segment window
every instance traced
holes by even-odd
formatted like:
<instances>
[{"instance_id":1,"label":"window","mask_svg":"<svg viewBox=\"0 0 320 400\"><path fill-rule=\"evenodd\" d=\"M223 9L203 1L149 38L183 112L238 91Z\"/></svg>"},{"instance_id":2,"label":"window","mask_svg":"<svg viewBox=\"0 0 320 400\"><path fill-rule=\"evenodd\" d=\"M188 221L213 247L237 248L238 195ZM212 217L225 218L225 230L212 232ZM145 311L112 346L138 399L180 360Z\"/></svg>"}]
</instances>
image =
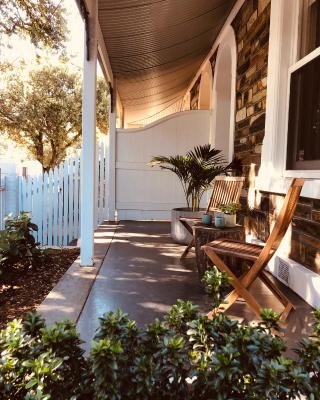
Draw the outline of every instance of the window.
<instances>
[{"instance_id":1,"label":"window","mask_svg":"<svg viewBox=\"0 0 320 400\"><path fill-rule=\"evenodd\" d=\"M302 19L301 48L301 57L304 57L315 49L320 46L320 0L307 0L303 2Z\"/></svg>"},{"instance_id":2,"label":"window","mask_svg":"<svg viewBox=\"0 0 320 400\"><path fill-rule=\"evenodd\" d=\"M320 0L305 0L303 4L301 39L300 61L290 69L290 91L289 110L288 133L287 160L287 169L292 170L320 170L320 46Z\"/></svg>"}]
</instances>

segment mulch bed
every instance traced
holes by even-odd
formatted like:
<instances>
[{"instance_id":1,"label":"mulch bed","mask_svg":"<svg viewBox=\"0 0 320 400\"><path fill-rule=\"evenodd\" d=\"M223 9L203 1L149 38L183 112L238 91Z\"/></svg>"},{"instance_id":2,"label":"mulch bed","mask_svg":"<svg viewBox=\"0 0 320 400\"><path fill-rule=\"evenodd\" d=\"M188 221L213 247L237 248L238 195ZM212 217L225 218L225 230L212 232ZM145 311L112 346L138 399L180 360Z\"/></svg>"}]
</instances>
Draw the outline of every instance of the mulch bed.
<instances>
[{"instance_id":1,"label":"mulch bed","mask_svg":"<svg viewBox=\"0 0 320 400\"><path fill-rule=\"evenodd\" d=\"M16 318L22 318L24 314L30 311L34 311L42 302L62 276L68 269L79 254L79 248L73 249L45 249L40 255L36 257L31 267L25 264L18 264L3 272L0 276L0 327L4 327L5 323Z\"/></svg>"}]
</instances>

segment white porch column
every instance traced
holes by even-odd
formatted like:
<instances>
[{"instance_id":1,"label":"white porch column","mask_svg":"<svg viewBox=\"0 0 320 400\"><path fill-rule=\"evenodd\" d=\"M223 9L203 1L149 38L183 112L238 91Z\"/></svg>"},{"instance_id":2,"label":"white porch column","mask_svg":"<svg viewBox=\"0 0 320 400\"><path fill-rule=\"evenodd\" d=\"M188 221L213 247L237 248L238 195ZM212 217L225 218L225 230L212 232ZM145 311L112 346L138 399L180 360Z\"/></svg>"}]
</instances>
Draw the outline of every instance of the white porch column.
<instances>
[{"instance_id":1,"label":"white porch column","mask_svg":"<svg viewBox=\"0 0 320 400\"><path fill-rule=\"evenodd\" d=\"M287 109L289 85L288 76L289 67L295 62L297 55L297 48L294 44L296 40L298 30L296 21L296 17L299 12L300 0L271 0L270 32L269 39L268 71L267 82L266 116L265 133L262 149L261 166L257 182L260 189L265 190L272 190L273 186L276 182L275 177L281 177L285 168L286 150L285 146L287 127Z\"/></svg>"},{"instance_id":2,"label":"white porch column","mask_svg":"<svg viewBox=\"0 0 320 400\"><path fill-rule=\"evenodd\" d=\"M98 0L87 1L89 16L89 37L88 50L85 36L85 46L83 77L82 127L82 149L80 198L81 196L81 229L80 236L81 240L80 259L81 266L93 266L94 249L95 203L95 162L96 156L95 152L96 148L96 86L97 64L97 38L98 16ZM87 58L89 53L89 61Z\"/></svg>"},{"instance_id":3,"label":"white porch column","mask_svg":"<svg viewBox=\"0 0 320 400\"><path fill-rule=\"evenodd\" d=\"M110 125L109 136L110 134L109 143L109 152L108 156L109 162L108 176L109 188L109 220L114 222L115 218L116 196L116 116L117 112L116 99L116 86L114 83L113 91L113 95L111 98L111 102L114 104L110 104L110 108L113 112L110 112L110 122L109 120Z\"/></svg>"}]
</instances>

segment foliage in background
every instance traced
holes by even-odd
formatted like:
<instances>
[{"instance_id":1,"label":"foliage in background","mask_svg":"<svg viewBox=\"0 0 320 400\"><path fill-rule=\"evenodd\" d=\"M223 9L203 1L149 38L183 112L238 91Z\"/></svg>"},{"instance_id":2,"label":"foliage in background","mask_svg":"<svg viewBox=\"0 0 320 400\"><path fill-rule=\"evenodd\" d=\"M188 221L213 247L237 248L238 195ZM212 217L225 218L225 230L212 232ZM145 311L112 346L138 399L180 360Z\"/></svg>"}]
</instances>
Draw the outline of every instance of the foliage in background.
<instances>
[{"instance_id":1,"label":"foliage in background","mask_svg":"<svg viewBox=\"0 0 320 400\"><path fill-rule=\"evenodd\" d=\"M38 47L48 47L57 50L63 49L63 44L66 39L67 29L64 9L61 1L49 0L6 0L0 2L0 40L5 35L11 36L15 34L30 38L31 42Z\"/></svg>"},{"instance_id":2,"label":"foliage in background","mask_svg":"<svg viewBox=\"0 0 320 400\"><path fill-rule=\"evenodd\" d=\"M233 215L235 215L241 208L241 204L237 203L229 203L227 204L220 204L218 205L218 209L222 212L226 214Z\"/></svg>"},{"instance_id":3,"label":"foliage in background","mask_svg":"<svg viewBox=\"0 0 320 400\"><path fill-rule=\"evenodd\" d=\"M216 176L225 172L227 167L226 162L221 154L221 150L213 149L209 143L205 145L197 146L192 150L188 151L186 155L168 156L170 157L160 156L153 157L150 163L152 167L156 165L162 169L169 170L177 175L182 185L188 208L190 208L194 211L198 211L200 206L200 202L203 195L210 187L211 183Z\"/></svg>"},{"instance_id":4,"label":"foliage in background","mask_svg":"<svg viewBox=\"0 0 320 400\"><path fill-rule=\"evenodd\" d=\"M81 138L82 128L82 80L80 75L68 71L67 66L44 66L30 72L28 79L23 79L21 74L8 74L5 87L0 92L0 131L6 133L8 138L25 147L31 156L42 164L43 170L47 171L60 163L66 156L67 149L78 145ZM108 98L109 88L102 78L97 84L97 126L102 132L106 133L108 129Z\"/></svg>"},{"instance_id":5,"label":"foliage in background","mask_svg":"<svg viewBox=\"0 0 320 400\"><path fill-rule=\"evenodd\" d=\"M0 231L0 272L18 262L23 262L27 264L31 264L32 258L37 249L38 242L37 244L32 233L38 231L37 225L33 224L27 212L21 212L19 216L15 217L11 214L6 217L5 222L5 230Z\"/></svg>"},{"instance_id":6,"label":"foliage in background","mask_svg":"<svg viewBox=\"0 0 320 400\"><path fill-rule=\"evenodd\" d=\"M276 400L305 398L311 400L320 400L320 311L314 311L315 322L312 336L302 341L297 351L298 359L293 360L283 355L286 348L284 339L271 334L272 329L278 328L279 316L271 310L264 310L261 316L263 321L257 325L242 324L219 313L212 321L198 313L198 308L190 302L180 301L166 315L163 322L156 320L142 330L122 311L108 312L102 317L92 345L89 358L84 358L74 326L69 322L56 323L51 327L45 327L43 320L34 314L28 315L24 322L16 321L9 323L6 329L0 332L0 395L2 399L75 400L89 399L98 400L152 400L198 400L217 399L221 400L242 399ZM211 294L216 294L216 288L226 280L215 273L207 276Z\"/></svg>"}]
</instances>

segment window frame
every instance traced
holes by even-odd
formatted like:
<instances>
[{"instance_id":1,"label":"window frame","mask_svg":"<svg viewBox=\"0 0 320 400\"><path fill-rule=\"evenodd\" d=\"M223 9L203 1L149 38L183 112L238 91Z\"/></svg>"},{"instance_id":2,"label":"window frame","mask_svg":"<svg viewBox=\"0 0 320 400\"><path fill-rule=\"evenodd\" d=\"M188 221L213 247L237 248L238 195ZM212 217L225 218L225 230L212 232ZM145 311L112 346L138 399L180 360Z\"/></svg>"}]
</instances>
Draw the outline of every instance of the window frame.
<instances>
[{"instance_id":1,"label":"window frame","mask_svg":"<svg viewBox=\"0 0 320 400\"><path fill-rule=\"evenodd\" d=\"M287 167L288 153L289 131L289 114L290 104L291 84L291 80L292 74L311 62L312 61L320 56L320 46L299 60L290 67L288 71L288 81L287 85L288 89L287 94L286 119L286 124L285 147L284 145L285 153L285 163L284 170L285 176L297 176L296 173L302 172L306 175L316 176L320 175L320 168L306 169L300 168L290 169ZM309 161L299 161L303 165L309 165L315 162L313 161ZM320 160L316 160L314 161L318 164ZM313 171L316 174L312 174ZM299 46L299 43L296 44ZM297 175L300 176L301 174Z\"/></svg>"}]
</instances>

